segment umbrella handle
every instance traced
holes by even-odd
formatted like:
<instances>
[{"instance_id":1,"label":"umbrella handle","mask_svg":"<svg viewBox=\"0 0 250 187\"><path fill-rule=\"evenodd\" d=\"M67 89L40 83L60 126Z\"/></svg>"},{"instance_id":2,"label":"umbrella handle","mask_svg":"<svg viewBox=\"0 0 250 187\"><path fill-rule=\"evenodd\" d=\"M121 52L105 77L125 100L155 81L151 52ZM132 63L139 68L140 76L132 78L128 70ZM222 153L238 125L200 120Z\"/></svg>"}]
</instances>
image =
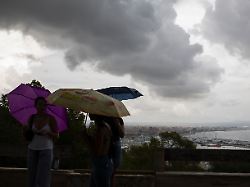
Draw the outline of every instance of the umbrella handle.
<instances>
[{"instance_id":1,"label":"umbrella handle","mask_svg":"<svg viewBox=\"0 0 250 187\"><path fill-rule=\"evenodd\" d=\"M83 125L86 126L87 120L89 114L88 112L85 116Z\"/></svg>"}]
</instances>

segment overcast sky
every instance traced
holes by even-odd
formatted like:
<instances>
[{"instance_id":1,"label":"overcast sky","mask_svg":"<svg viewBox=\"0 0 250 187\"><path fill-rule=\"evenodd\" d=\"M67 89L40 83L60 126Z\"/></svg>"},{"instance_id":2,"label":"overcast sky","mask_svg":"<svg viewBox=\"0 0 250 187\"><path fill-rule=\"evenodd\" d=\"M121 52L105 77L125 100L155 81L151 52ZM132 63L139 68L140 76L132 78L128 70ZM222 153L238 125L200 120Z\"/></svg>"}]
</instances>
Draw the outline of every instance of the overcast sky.
<instances>
[{"instance_id":1,"label":"overcast sky","mask_svg":"<svg viewBox=\"0 0 250 187\"><path fill-rule=\"evenodd\" d=\"M250 58L250 23L250 2L234 0L95 0L44 0L40 1L26 0L10 0L1 2L0 11L0 82L0 93L7 93L21 83L26 83L34 79L38 80L52 92L59 88L103 88L111 86L126 86L138 89L145 96L124 102L131 114L125 121L144 122L172 122L195 123L249 121L250 101L250 88L249 84L250 72L249 62Z\"/></svg>"}]
</instances>

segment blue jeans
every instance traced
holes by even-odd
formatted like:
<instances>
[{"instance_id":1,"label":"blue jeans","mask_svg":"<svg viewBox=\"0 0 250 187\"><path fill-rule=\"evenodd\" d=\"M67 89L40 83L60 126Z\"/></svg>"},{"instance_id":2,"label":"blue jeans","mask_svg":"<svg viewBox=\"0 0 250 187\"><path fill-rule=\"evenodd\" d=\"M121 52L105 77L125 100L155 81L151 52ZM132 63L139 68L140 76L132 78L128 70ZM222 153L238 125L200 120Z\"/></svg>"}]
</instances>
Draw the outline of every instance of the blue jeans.
<instances>
[{"instance_id":1,"label":"blue jeans","mask_svg":"<svg viewBox=\"0 0 250 187\"><path fill-rule=\"evenodd\" d=\"M121 142L119 139L117 142L116 140L113 144L112 153L112 158L114 166L114 169L116 169L120 166L122 157Z\"/></svg>"},{"instance_id":2,"label":"blue jeans","mask_svg":"<svg viewBox=\"0 0 250 187\"><path fill-rule=\"evenodd\" d=\"M53 151L51 149L41 150L34 150L28 149L28 161L27 159L28 166L28 170L29 182L28 180L29 187L50 187L51 180L51 176L50 171L53 155Z\"/></svg>"},{"instance_id":3,"label":"blue jeans","mask_svg":"<svg viewBox=\"0 0 250 187\"><path fill-rule=\"evenodd\" d=\"M99 156L101 157L96 157L92 158L92 170L90 182L90 187L110 187L111 185L111 178L113 167L113 165L111 159L107 156Z\"/></svg>"}]
</instances>

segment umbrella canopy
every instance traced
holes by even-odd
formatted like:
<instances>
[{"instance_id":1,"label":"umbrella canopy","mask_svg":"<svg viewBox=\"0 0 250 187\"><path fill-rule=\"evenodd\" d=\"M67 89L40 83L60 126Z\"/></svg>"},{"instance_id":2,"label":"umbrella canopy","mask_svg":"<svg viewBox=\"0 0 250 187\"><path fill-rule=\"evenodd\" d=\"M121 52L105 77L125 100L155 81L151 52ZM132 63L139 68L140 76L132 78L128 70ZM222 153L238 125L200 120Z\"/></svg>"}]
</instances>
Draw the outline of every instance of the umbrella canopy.
<instances>
[{"instance_id":1,"label":"umbrella canopy","mask_svg":"<svg viewBox=\"0 0 250 187\"><path fill-rule=\"evenodd\" d=\"M111 87L107 88L101 89L96 90L101 93L105 94L121 101L121 100L125 100L132 99L142 96L143 96L140 92L133 88L123 87Z\"/></svg>"},{"instance_id":2,"label":"umbrella canopy","mask_svg":"<svg viewBox=\"0 0 250 187\"><path fill-rule=\"evenodd\" d=\"M130 115L124 104L120 101L91 89L59 89L47 97L47 99L49 103L69 108L79 111L82 111L88 113L102 115L106 116L119 117L126 116Z\"/></svg>"},{"instance_id":3,"label":"umbrella canopy","mask_svg":"<svg viewBox=\"0 0 250 187\"><path fill-rule=\"evenodd\" d=\"M7 95L9 106L10 111L11 115L23 125L27 125L29 117L37 112L35 106L34 102L37 97L42 97L46 98L46 97L51 94L49 90L43 88L35 87L25 84L20 84L20 85L8 94ZM66 109L62 107L48 104L46 110L46 112L54 117L57 123L58 131L60 132L66 129L67 129L67 116Z\"/></svg>"}]
</instances>

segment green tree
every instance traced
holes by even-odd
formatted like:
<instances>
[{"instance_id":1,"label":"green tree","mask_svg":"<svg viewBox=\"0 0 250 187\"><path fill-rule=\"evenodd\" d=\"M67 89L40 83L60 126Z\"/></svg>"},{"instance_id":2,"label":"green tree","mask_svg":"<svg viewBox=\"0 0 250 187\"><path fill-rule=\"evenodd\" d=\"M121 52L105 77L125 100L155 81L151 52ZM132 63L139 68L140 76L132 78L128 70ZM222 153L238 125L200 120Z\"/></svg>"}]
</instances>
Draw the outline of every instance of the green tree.
<instances>
[{"instance_id":1,"label":"green tree","mask_svg":"<svg viewBox=\"0 0 250 187\"><path fill-rule=\"evenodd\" d=\"M7 94L2 94L0 101L0 107L4 109L8 109L9 108L8 105Z\"/></svg>"},{"instance_id":2,"label":"green tree","mask_svg":"<svg viewBox=\"0 0 250 187\"><path fill-rule=\"evenodd\" d=\"M152 137L149 143L145 143L139 146L131 146L129 150L126 152L124 152L123 157L122 167L123 169L142 170L154 170L155 168L155 156L158 150L162 148L161 143L158 139Z\"/></svg>"},{"instance_id":3,"label":"green tree","mask_svg":"<svg viewBox=\"0 0 250 187\"><path fill-rule=\"evenodd\" d=\"M84 123L85 119L86 116L81 112L75 111L71 109L67 109L68 123L68 129L61 133L60 132L60 137L56 143L57 145L62 146L67 146L71 148L72 152L71 151L71 156L68 160L64 160L64 161L61 166L64 168L72 169L75 168L89 168L89 154L87 148L83 139L80 134L80 131Z\"/></svg>"},{"instance_id":4,"label":"green tree","mask_svg":"<svg viewBox=\"0 0 250 187\"><path fill-rule=\"evenodd\" d=\"M9 111L7 96L3 94L0 101L0 142L7 144L19 144L23 142L22 136L21 133L21 124L12 117Z\"/></svg>"},{"instance_id":5,"label":"green tree","mask_svg":"<svg viewBox=\"0 0 250 187\"><path fill-rule=\"evenodd\" d=\"M31 83L29 83L27 84L35 87L44 88L45 88L41 83L40 81L34 79L33 81L32 79Z\"/></svg>"},{"instance_id":6,"label":"green tree","mask_svg":"<svg viewBox=\"0 0 250 187\"><path fill-rule=\"evenodd\" d=\"M184 138L176 132L163 132L159 134L160 139L155 138L151 138L150 142L137 146L131 146L127 152L124 152L123 162L122 167L124 169L133 169L154 170L156 165L155 157L159 151L165 148L179 148L194 149L196 148L195 144L191 141L185 138ZM165 168L167 170L196 170L194 171L201 170L201 169L198 164L199 163L190 162L176 161L174 162L170 161L172 162L167 162L167 164Z\"/></svg>"},{"instance_id":7,"label":"green tree","mask_svg":"<svg viewBox=\"0 0 250 187\"><path fill-rule=\"evenodd\" d=\"M196 149L196 145L191 141L186 138L182 137L181 135L176 132L170 132L166 131L159 134L161 141L162 144L164 148L169 148L188 149ZM199 162L185 161L167 161L166 164L165 170L169 170L184 171L199 171L203 169L199 166Z\"/></svg>"},{"instance_id":8,"label":"green tree","mask_svg":"<svg viewBox=\"0 0 250 187\"><path fill-rule=\"evenodd\" d=\"M178 148L195 149L196 147L196 145L191 141L183 137L179 134L176 132L170 132L166 131L159 134L161 141L161 142L165 148Z\"/></svg>"}]
</instances>

